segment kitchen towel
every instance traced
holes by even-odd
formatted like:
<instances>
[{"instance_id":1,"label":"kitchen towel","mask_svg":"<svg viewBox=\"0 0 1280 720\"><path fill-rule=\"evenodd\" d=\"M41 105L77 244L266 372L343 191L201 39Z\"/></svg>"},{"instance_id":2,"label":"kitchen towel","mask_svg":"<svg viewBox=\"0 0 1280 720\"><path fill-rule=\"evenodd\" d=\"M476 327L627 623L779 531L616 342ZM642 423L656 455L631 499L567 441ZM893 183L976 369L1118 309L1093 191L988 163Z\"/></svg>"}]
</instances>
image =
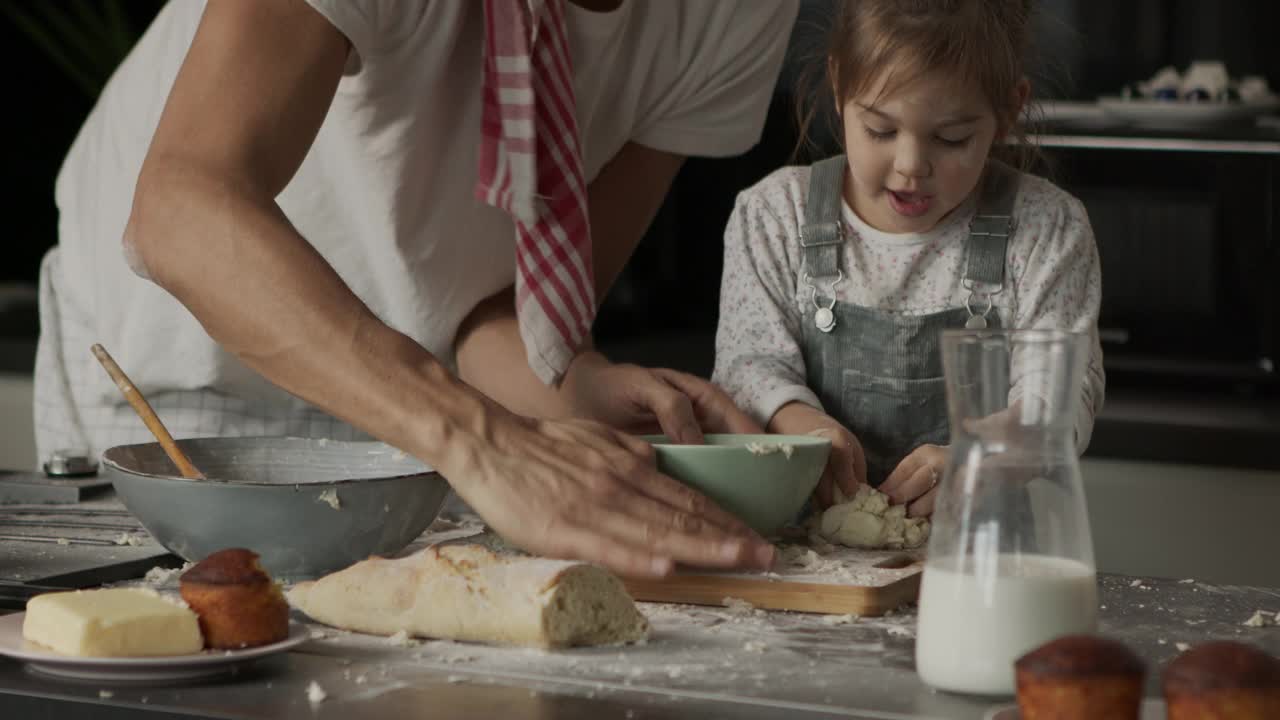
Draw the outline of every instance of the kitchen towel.
<instances>
[{"instance_id":1,"label":"kitchen towel","mask_svg":"<svg viewBox=\"0 0 1280 720\"><path fill-rule=\"evenodd\" d=\"M519 326L531 369L545 383L556 384L589 333L595 311L590 232L571 61L565 21L564 0L485 0L485 27L482 126L476 198L512 215L516 234L516 274L515 297Z\"/></svg>"}]
</instances>

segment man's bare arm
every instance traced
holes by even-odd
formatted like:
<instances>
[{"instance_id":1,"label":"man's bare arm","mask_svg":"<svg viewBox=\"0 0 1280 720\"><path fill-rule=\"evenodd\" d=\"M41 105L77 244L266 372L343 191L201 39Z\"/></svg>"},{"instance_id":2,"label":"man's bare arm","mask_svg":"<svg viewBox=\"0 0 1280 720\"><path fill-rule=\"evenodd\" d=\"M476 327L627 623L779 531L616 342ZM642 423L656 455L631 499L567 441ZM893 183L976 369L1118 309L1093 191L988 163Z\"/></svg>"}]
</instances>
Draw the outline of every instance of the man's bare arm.
<instances>
[{"instance_id":1,"label":"man's bare arm","mask_svg":"<svg viewBox=\"0 0 1280 720\"><path fill-rule=\"evenodd\" d=\"M301 0L210 0L169 98L140 175L126 237L149 276L188 307L215 340L276 384L438 468L458 491L500 534L532 552L597 561L623 574L662 575L677 562L718 566L768 563L772 549L704 497L656 472L644 446L592 423L536 422L512 415L454 377L418 343L380 322L288 221L274 199L298 170L328 110L349 49L343 35Z\"/></svg>"},{"instance_id":2,"label":"man's bare arm","mask_svg":"<svg viewBox=\"0 0 1280 720\"><path fill-rule=\"evenodd\" d=\"M597 301L602 300L622 270L661 205L685 158L629 142L602 170L589 187L589 211L593 240L593 263ZM465 320L457 335L457 355L460 375L467 382L515 412L540 417L566 417L574 414L565 397L554 388L543 385L527 365L525 349L519 336L512 289L508 289L481 302Z\"/></svg>"}]
</instances>

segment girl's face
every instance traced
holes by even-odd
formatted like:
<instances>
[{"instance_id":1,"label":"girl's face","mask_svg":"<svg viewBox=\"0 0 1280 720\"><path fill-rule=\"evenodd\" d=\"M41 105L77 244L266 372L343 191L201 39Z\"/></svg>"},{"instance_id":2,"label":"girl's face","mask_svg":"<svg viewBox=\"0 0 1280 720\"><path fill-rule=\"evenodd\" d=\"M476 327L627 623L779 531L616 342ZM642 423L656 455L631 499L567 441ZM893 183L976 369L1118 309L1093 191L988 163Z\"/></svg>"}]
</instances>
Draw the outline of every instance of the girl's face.
<instances>
[{"instance_id":1,"label":"girl's face","mask_svg":"<svg viewBox=\"0 0 1280 720\"><path fill-rule=\"evenodd\" d=\"M886 78L883 74L863 96L851 98L843 107L844 138L852 179L844 188L845 199L862 220L882 231L894 233L927 232L966 199L978 183L999 127L991 104L978 90L961 88L945 73L933 72L881 94Z\"/></svg>"}]
</instances>

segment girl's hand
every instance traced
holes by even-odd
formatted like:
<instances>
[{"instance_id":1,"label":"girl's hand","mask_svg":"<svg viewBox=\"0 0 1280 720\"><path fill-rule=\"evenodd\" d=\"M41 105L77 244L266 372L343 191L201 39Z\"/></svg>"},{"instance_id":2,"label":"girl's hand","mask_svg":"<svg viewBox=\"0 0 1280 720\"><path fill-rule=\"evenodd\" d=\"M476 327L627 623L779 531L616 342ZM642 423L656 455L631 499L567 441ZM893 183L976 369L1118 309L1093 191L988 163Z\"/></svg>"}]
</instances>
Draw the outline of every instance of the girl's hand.
<instances>
[{"instance_id":1,"label":"girl's hand","mask_svg":"<svg viewBox=\"0 0 1280 720\"><path fill-rule=\"evenodd\" d=\"M948 447L926 444L917 448L904 458L879 488L882 492L886 493L894 504L908 504L908 516L913 517L929 516L933 513L938 483L942 476L948 457Z\"/></svg>"},{"instance_id":2,"label":"girl's hand","mask_svg":"<svg viewBox=\"0 0 1280 720\"><path fill-rule=\"evenodd\" d=\"M854 497L859 486L866 481L866 460L862 446L854 434L834 419L809 405L798 402L791 402L779 409L769 423L768 431L781 434L814 435L828 438L832 444L830 456L814 495L821 509L827 508L836 503L835 489L839 488L844 497Z\"/></svg>"}]
</instances>

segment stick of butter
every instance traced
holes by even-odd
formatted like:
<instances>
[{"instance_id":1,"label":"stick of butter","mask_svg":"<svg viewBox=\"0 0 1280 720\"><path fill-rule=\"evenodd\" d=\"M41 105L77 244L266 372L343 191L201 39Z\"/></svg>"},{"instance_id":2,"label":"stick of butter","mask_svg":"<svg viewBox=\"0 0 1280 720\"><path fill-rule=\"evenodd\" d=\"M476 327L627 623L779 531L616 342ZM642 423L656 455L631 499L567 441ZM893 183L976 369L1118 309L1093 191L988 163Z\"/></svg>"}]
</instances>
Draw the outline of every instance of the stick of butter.
<instances>
[{"instance_id":1,"label":"stick of butter","mask_svg":"<svg viewBox=\"0 0 1280 720\"><path fill-rule=\"evenodd\" d=\"M182 655L200 652L204 645L196 614L182 604L165 598L153 590L141 588L118 588L40 594L28 601L23 626L23 638L62 654L85 657L125 657Z\"/></svg>"}]
</instances>

